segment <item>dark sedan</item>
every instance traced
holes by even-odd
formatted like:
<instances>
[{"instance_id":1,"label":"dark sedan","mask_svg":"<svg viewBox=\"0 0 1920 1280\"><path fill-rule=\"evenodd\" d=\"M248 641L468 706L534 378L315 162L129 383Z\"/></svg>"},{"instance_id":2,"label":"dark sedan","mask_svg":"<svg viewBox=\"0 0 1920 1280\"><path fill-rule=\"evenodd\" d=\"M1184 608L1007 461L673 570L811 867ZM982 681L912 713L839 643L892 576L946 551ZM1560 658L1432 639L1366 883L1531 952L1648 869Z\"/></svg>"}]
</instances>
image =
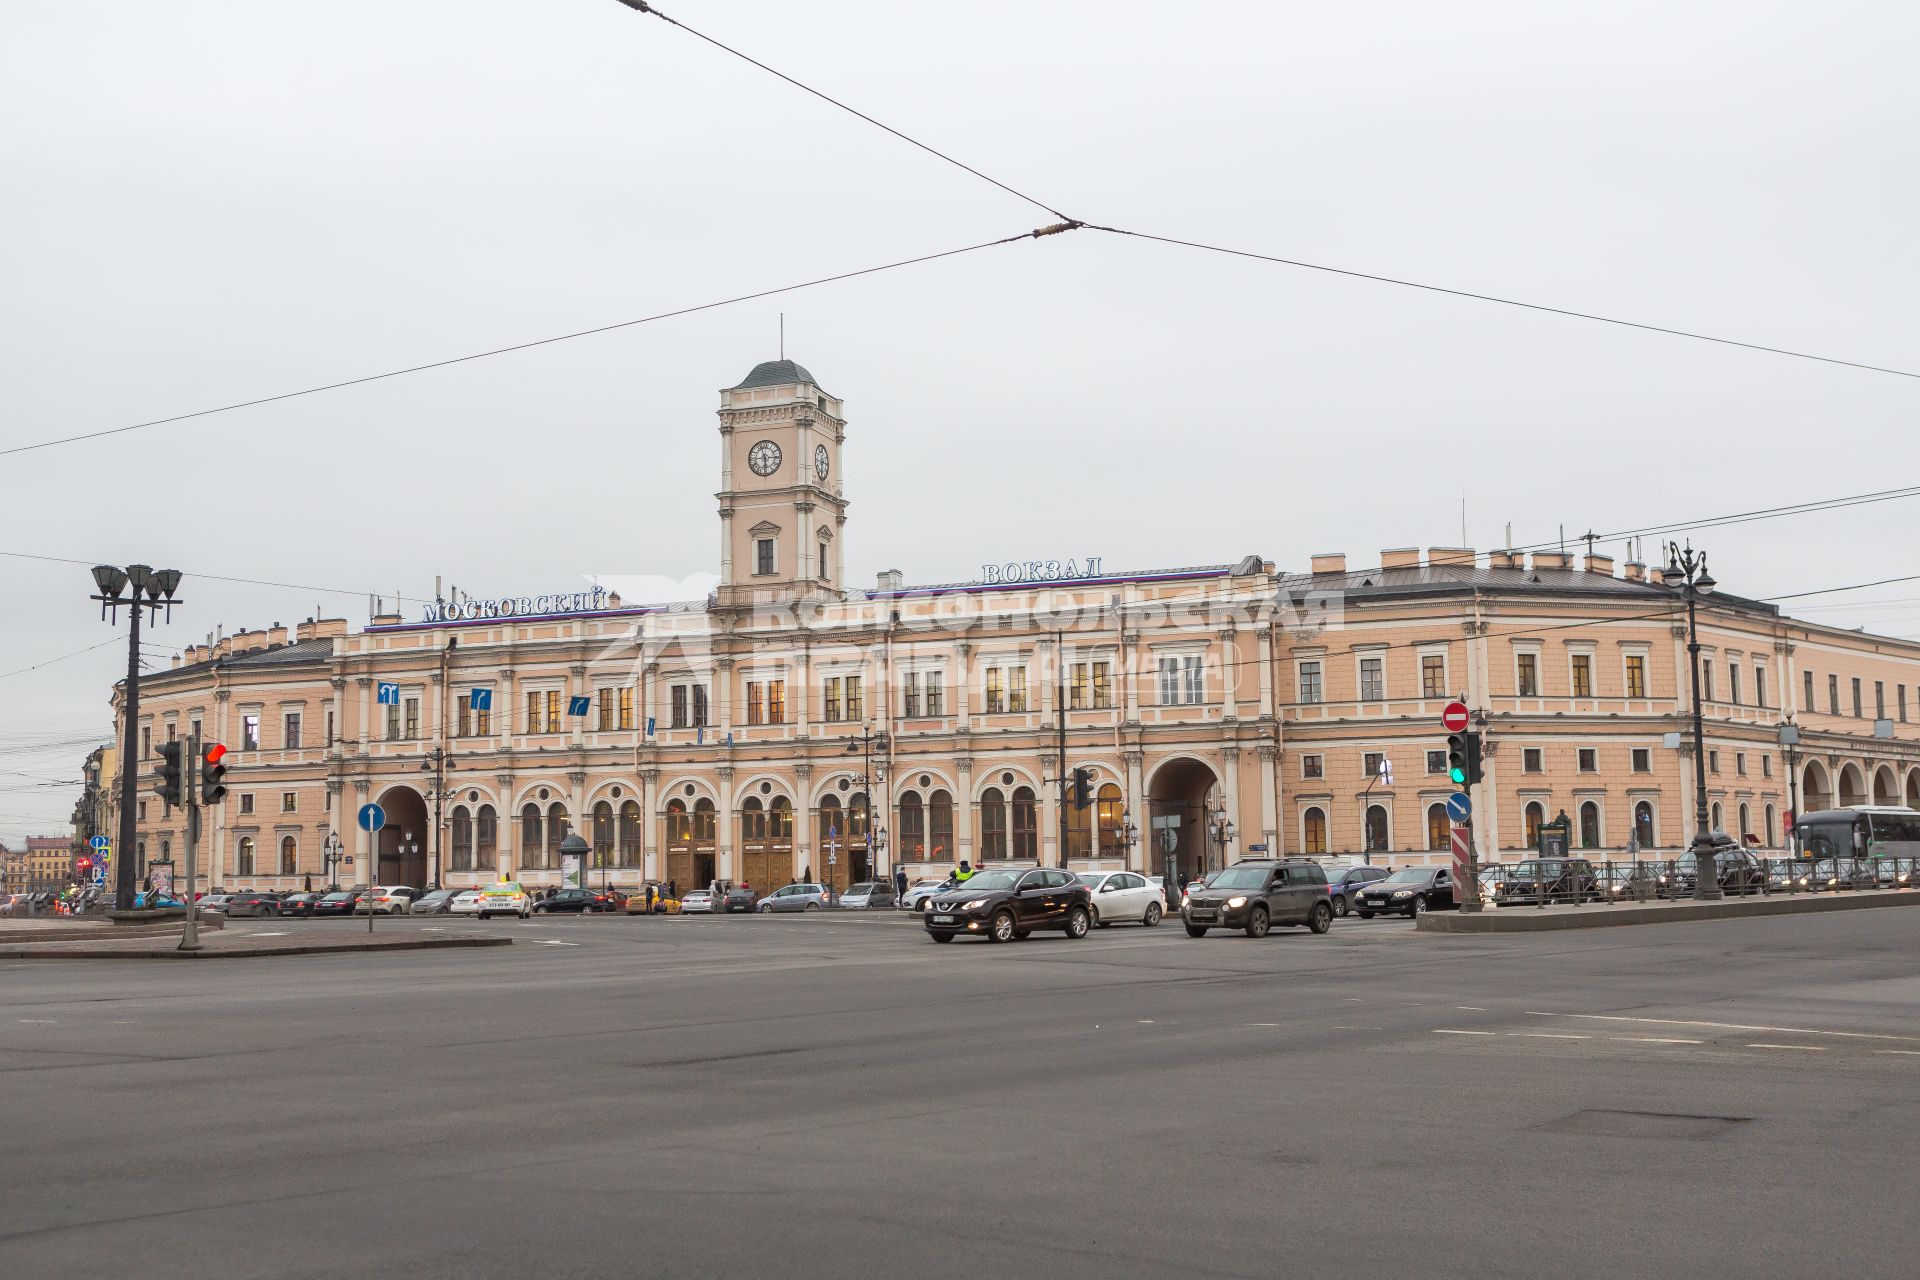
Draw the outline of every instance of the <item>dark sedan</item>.
<instances>
[{"instance_id":1,"label":"dark sedan","mask_svg":"<svg viewBox=\"0 0 1920 1280\"><path fill-rule=\"evenodd\" d=\"M359 898L365 894L367 890L348 890L328 893L317 900L313 905L312 912L313 916L351 916Z\"/></svg>"},{"instance_id":2,"label":"dark sedan","mask_svg":"<svg viewBox=\"0 0 1920 1280\"><path fill-rule=\"evenodd\" d=\"M1355 904L1355 911L1363 920L1382 913L1398 913L1413 918L1429 909L1452 908L1457 906L1451 870L1445 867L1408 867L1363 888Z\"/></svg>"},{"instance_id":3,"label":"dark sedan","mask_svg":"<svg viewBox=\"0 0 1920 1280\"><path fill-rule=\"evenodd\" d=\"M315 914L314 907L323 895L303 892L289 895L280 902L280 914L284 917L296 917L309 918Z\"/></svg>"},{"instance_id":4,"label":"dark sedan","mask_svg":"<svg viewBox=\"0 0 1920 1280\"><path fill-rule=\"evenodd\" d=\"M276 918L283 911L280 895L268 892L245 891L230 895L223 911L230 917L245 916Z\"/></svg>"},{"instance_id":5,"label":"dark sedan","mask_svg":"<svg viewBox=\"0 0 1920 1280\"><path fill-rule=\"evenodd\" d=\"M759 899L757 894L747 885L735 885L728 888L717 905L717 909L723 913L753 913Z\"/></svg>"},{"instance_id":6,"label":"dark sedan","mask_svg":"<svg viewBox=\"0 0 1920 1280\"><path fill-rule=\"evenodd\" d=\"M1035 930L1059 930L1071 938L1084 938L1091 928L1091 893L1076 877L1064 871L1042 868L1030 870L990 870L976 873L966 881L942 890L929 901L923 919L930 938L943 944L963 933L985 937L996 943L1026 938Z\"/></svg>"},{"instance_id":7,"label":"dark sedan","mask_svg":"<svg viewBox=\"0 0 1920 1280\"><path fill-rule=\"evenodd\" d=\"M581 888L564 888L558 890L548 897L533 904L534 913L588 913L609 912L615 910L611 896L594 890Z\"/></svg>"}]
</instances>

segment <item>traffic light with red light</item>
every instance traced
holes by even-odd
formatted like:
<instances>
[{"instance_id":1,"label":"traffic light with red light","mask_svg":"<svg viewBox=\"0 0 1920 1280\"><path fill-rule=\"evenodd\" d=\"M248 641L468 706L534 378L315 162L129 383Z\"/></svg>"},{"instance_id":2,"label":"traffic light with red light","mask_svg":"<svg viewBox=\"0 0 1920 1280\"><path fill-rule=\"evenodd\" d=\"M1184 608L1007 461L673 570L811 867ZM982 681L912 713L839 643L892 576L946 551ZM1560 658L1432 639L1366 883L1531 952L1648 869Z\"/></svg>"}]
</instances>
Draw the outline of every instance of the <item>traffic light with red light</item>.
<instances>
[{"instance_id":1,"label":"traffic light with red light","mask_svg":"<svg viewBox=\"0 0 1920 1280\"><path fill-rule=\"evenodd\" d=\"M1077 809L1087 809L1092 803L1091 779L1092 775L1090 768L1076 767L1072 774L1072 804Z\"/></svg>"},{"instance_id":2,"label":"traffic light with red light","mask_svg":"<svg viewBox=\"0 0 1920 1280\"><path fill-rule=\"evenodd\" d=\"M223 780L227 770L224 760L227 750L224 745L216 742L208 745L203 754L200 770L200 803L204 806L216 806L224 797L228 789Z\"/></svg>"}]
</instances>

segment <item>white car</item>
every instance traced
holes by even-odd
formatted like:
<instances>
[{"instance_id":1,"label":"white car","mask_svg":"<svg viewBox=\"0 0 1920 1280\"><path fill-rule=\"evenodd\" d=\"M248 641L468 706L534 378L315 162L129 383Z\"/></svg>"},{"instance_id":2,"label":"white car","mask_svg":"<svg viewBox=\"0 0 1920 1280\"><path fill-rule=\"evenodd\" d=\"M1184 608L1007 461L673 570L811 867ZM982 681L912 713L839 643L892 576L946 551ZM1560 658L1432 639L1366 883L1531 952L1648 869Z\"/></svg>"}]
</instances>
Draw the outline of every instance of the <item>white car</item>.
<instances>
[{"instance_id":1,"label":"white car","mask_svg":"<svg viewBox=\"0 0 1920 1280\"><path fill-rule=\"evenodd\" d=\"M923 913L932 895L943 887L952 883L951 878L945 879L922 879L912 884L900 900L899 905L901 909Z\"/></svg>"},{"instance_id":2,"label":"white car","mask_svg":"<svg viewBox=\"0 0 1920 1280\"><path fill-rule=\"evenodd\" d=\"M484 891L476 889L468 889L457 894L449 905L448 915L478 915Z\"/></svg>"},{"instance_id":3,"label":"white car","mask_svg":"<svg viewBox=\"0 0 1920 1280\"><path fill-rule=\"evenodd\" d=\"M406 914L410 912L412 902L422 891L406 886L374 886L356 905L356 912L370 912L390 914Z\"/></svg>"},{"instance_id":4,"label":"white car","mask_svg":"<svg viewBox=\"0 0 1920 1280\"><path fill-rule=\"evenodd\" d=\"M1160 886L1136 872L1081 872L1076 876L1091 892L1095 923L1104 927L1117 922L1136 922L1149 927L1158 925L1165 912L1165 898Z\"/></svg>"},{"instance_id":5,"label":"white car","mask_svg":"<svg viewBox=\"0 0 1920 1280\"><path fill-rule=\"evenodd\" d=\"M530 918L532 911L532 898L518 881L503 880L490 885L482 891L475 913L482 922L496 915L514 915L524 920Z\"/></svg>"},{"instance_id":6,"label":"white car","mask_svg":"<svg viewBox=\"0 0 1920 1280\"><path fill-rule=\"evenodd\" d=\"M710 890L701 889L689 891L681 899L680 910L682 914L699 913L712 914L715 908Z\"/></svg>"}]
</instances>

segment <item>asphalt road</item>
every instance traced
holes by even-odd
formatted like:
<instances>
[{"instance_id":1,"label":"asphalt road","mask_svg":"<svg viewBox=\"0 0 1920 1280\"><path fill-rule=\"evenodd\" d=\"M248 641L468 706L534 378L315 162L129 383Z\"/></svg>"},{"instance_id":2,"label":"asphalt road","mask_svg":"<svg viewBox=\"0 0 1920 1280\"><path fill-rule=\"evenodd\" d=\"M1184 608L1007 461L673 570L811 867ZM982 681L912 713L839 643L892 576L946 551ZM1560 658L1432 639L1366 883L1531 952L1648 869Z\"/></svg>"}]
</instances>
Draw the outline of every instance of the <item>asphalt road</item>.
<instances>
[{"instance_id":1,"label":"asphalt road","mask_svg":"<svg viewBox=\"0 0 1920 1280\"><path fill-rule=\"evenodd\" d=\"M15 1277L796 1277L1409 1275L1478 1277L1911 1276L1913 1154L1920 1137L1920 912L1874 912L1491 938L1418 936L1403 921L1339 922L1332 934L1187 939L1177 926L934 947L907 921L837 917L381 921L379 928L507 931L528 946L152 966L91 962L0 965L0 1274ZM233 921L236 931L347 930L365 922Z\"/></svg>"}]
</instances>

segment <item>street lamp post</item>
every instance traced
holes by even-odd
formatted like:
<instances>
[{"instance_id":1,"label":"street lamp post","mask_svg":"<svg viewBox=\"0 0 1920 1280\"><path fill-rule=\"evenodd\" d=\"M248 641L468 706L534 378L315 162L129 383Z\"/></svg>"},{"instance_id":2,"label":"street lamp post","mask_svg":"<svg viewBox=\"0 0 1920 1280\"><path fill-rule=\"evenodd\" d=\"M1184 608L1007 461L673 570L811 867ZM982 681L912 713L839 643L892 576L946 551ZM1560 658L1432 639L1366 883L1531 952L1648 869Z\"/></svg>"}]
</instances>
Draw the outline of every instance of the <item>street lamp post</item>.
<instances>
[{"instance_id":1,"label":"street lamp post","mask_svg":"<svg viewBox=\"0 0 1920 1280\"><path fill-rule=\"evenodd\" d=\"M1235 828L1226 811L1224 808L1212 812L1213 834L1219 850L1219 865L1216 869L1224 869L1227 864L1227 848L1235 835Z\"/></svg>"},{"instance_id":2,"label":"street lamp post","mask_svg":"<svg viewBox=\"0 0 1920 1280\"><path fill-rule=\"evenodd\" d=\"M336 832L329 831L323 845L323 859L326 869L329 891L336 893L339 889L337 871L343 847L343 843Z\"/></svg>"},{"instance_id":3,"label":"street lamp post","mask_svg":"<svg viewBox=\"0 0 1920 1280\"><path fill-rule=\"evenodd\" d=\"M431 844L432 868L429 889L438 890L441 886L441 879L444 865L443 858L444 801L448 798L447 773L458 767L452 752L444 748L434 747L420 766L422 771L432 771L434 778L429 797L434 803L434 828Z\"/></svg>"},{"instance_id":4,"label":"street lamp post","mask_svg":"<svg viewBox=\"0 0 1920 1280\"><path fill-rule=\"evenodd\" d=\"M1692 731L1696 789L1695 804L1696 830L1692 844L1695 878L1694 899L1701 902L1722 898L1709 823L1703 710L1697 618L1698 600L1711 594L1717 584L1708 570L1705 553L1669 542L1668 561L1663 574L1664 584L1679 592L1686 603L1692 696Z\"/></svg>"},{"instance_id":5,"label":"street lamp post","mask_svg":"<svg viewBox=\"0 0 1920 1280\"><path fill-rule=\"evenodd\" d=\"M120 846L115 855L115 907L120 910L131 909L136 891L137 873L135 853L139 757L137 753L138 731L141 608L156 611L165 606L169 616L182 575L178 570L156 570L140 563L121 568L108 565L95 566L91 571L98 593L90 597L102 604L102 618L117 621L117 609L123 605L130 606L129 654L125 704L125 731L121 765L121 810L118 841Z\"/></svg>"},{"instance_id":6,"label":"street lamp post","mask_svg":"<svg viewBox=\"0 0 1920 1280\"><path fill-rule=\"evenodd\" d=\"M1779 726L1778 735L1779 742L1785 747L1786 763L1789 785L1789 820L1792 824L1788 842L1790 856L1799 857L1798 836L1799 817L1797 753L1796 748L1800 741L1799 728L1789 718Z\"/></svg>"},{"instance_id":7,"label":"street lamp post","mask_svg":"<svg viewBox=\"0 0 1920 1280\"><path fill-rule=\"evenodd\" d=\"M847 752L863 754L865 773L856 781L867 796L867 837L869 878L874 880L889 879L891 874L883 874L883 866L878 859L888 846L885 822L886 808L882 808L882 822L877 824L874 820L875 795L878 784L885 781L885 766L876 771L873 757L876 749L884 753L890 743L886 732L875 733L870 726L863 726L859 737L849 740ZM851 844L851 812L849 812L849 844Z\"/></svg>"}]
</instances>

